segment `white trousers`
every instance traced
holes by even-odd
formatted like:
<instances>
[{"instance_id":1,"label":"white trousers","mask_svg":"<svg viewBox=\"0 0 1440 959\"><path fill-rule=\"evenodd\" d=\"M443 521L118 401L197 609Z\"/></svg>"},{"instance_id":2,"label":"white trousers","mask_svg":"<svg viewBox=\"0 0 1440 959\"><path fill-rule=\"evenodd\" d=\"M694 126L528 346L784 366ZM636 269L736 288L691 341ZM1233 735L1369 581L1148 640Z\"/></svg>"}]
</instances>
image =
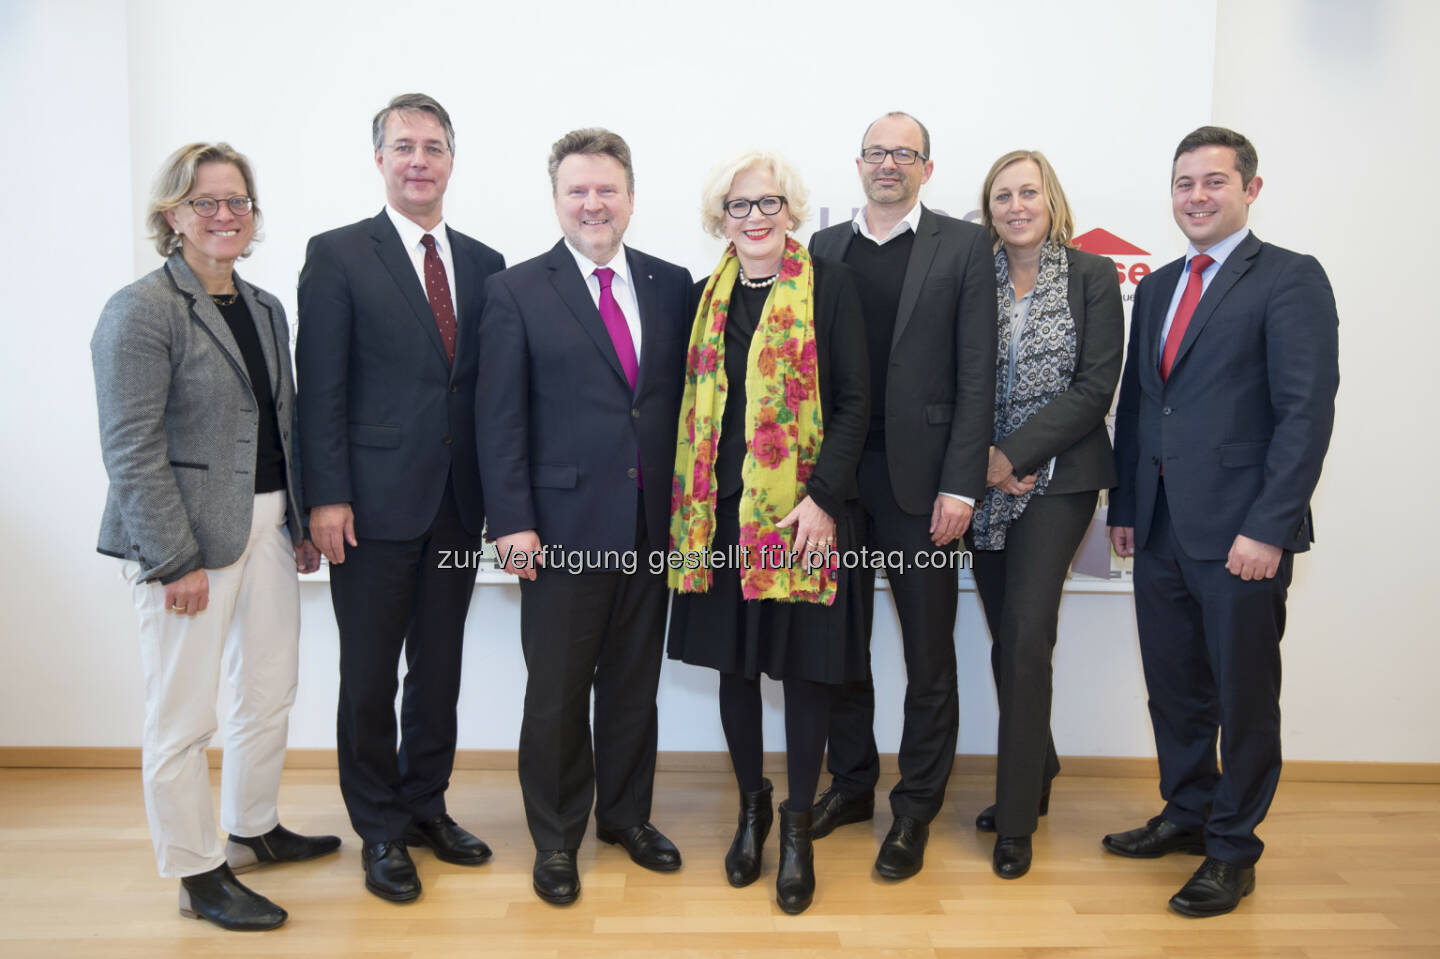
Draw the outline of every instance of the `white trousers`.
<instances>
[{"instance_id":1,"label":"white trousers","mask_svg":"<svg viewBox=\"0 0 1440 959\"><path fill-rule=\"evenodd\" d=\"M225 728L221 786L221 828L242 837L264 834L278 823L277 797L298 670L299 594L294 552L286 527L286 493L278 491L255 496L249 540L241 557L227 568L206 570L210 589L207 609L192 618L167 610L161 583L138 583L139 565L127 562L125 571L140 618L140 644L146 696L142 773L147 816L160 875L183 878L213 869L224 863L223 846L215 827L206 749L217 728L217 694L221 669L235 693Z\"/></svg>"}]
</instances>

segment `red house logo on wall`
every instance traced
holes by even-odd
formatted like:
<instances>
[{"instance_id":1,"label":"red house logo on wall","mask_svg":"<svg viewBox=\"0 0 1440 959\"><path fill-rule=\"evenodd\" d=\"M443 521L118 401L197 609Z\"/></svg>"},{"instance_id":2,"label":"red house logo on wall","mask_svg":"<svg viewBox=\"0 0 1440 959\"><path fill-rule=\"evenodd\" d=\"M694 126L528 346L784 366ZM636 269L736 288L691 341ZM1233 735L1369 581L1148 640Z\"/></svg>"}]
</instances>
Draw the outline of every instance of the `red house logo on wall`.
<instances>
[{"instance_id":1,"label":"red house logo on wall","mask_svg":"<svg viewBox=\"0 0 1440 959\"><path fill-rule=\"evenodd\" d=\"M1149 264L1143 260L1127 263L1123 260L1150 255L1147 251L1102 228L1096 228L1074 238L1073 245L1077 248L1087 252L1110 257L1115 260L1119 282L1123 286L1127 283L1136 284L1150 272Z\"/></svg>"}]
</instances>

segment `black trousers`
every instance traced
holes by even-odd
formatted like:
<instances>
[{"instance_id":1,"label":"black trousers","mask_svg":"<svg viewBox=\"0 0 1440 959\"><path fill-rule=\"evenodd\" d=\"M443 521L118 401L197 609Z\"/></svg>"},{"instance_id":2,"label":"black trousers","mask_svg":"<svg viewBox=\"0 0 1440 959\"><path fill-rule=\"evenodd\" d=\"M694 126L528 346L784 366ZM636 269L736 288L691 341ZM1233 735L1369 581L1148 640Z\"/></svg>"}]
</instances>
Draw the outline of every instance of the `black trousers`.
<instances>
[{"instance_id":1,"label":"black trousers","mask_svg":"<svg viewBox=\"0 0 1440 959\"><path fill-rule=\"evenodd\" d=\"M337 754L341 791L354 829L366 843L400 839L412 819L431 819L446 812L444 796L453 766L464 625L475 583L474 564L463 560L480 545L480 536L466 531L448 483L436 516L426 534L413 540L390 541L359 538L359 546L347 547L345 563L330 567L332 601L339 629L340 683L337 722ZM395 710L398 662L403 648L406 664L397 750Z\"/></svg>"},{"instance_id":2,"label":"black trousers","mask_svg":"<svg viewBox=\"0 0 1440 959\"><path fill-rule=\"evenodd\" d=\"M1286 551L1274 579L1247 582L1225 570L1225 560L1198 560L1186 555L1176 539L1162 483L1148 542L1135 558L1134 577L1137 626L1159 761L1161 795L1168 801L1162 815L1180 827L1205 829L1207 855L1242 865L1254 864L1264 848L1255 831L1273 800L1281 769L1279 692L1281 676L1280 642L1285 626L1285 603L1294 557ZM1215 762L1218 739L1221 766Z\"/></svg>"},{"instance_id":3,"label":"black trousers","mask_svg":"<svg viewBox=\"0 0 1440 959\"><path fill-rule=\"evenodd\" d=\"M639 825L650 819L657 746L657 698L668 594L665 575L650 572L643 509L637 511L637 566L635 572L538 570L535 581L521 580L521 641L528 672L517 767L529 827L536 849L574 849L582 844L593 798L597 822L616 829ZM593 750L591 722L591 690L594 694Z\"/></svg>"},{"instance_id":4,"label":"black trousers","mask_svg":"<svg viewBox=\"0 0 1440 959\"><path fill-rule=\"evenodd\" d=\"M972 568L992 640L991 659L999 711L996 790L996 827L1000 836L1028 836L1037 828L1041 791L1060 770L1050 726L1052 698L1052 658L1057 636L1058 610L1069 565L1093 515L1098 496L1096 491L1031 497L1023 514L1009 527L1004 550L975 550Z\"/></svg>"},{"instance_id":5,"label":"black trousers","mask_svg":"<svg viewBox=\"0 0 1440 959\"><path fill-rule=\"evenodd\" d=\"M958 592L957 570L954 564L929 564L923 569L913 563L917 553L933 554L938 549L929 538L930 515L917 516L904 512L895 501L884 450L865 450L859 470L860 499L865 512L864 541L868 550L899 551L905 555L906 567L885 570L901 628L907 676L903 728L898 757L901 778L890 794L892 813L930 822L941 808L954 759L958 730L958 695L954 633ZM873 728L875 701L872 679L832 688L827 765L836 787L849 794L872 792L879 778L879 762ZM867 577L862 590L865 630L872 633L874 613L874 580ZM959 550L958 542L944 548L944 552Z\"/></svg>"}]
</instances>

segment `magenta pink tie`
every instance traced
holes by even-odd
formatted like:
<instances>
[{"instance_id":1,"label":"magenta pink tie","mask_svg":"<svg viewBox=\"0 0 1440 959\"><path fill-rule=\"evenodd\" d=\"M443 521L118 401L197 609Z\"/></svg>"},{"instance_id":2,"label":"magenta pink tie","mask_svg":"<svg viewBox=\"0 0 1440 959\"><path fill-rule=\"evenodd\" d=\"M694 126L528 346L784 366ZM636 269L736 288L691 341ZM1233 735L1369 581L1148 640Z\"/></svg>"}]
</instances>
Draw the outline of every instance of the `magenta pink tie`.
<instances>
[{"instance_id":1,"label":"magenta pink tie","mask_svg":"<svg viewBox=\"0 0 1440 959\"><path fill-rule=\"evenodd\" d=\"M1162 380L1168 380L1174 361L1191 319L1201 297L1203 285L1203 271L1216 261L1208 254L1198 254L1189 262L1189 276L1186 288L1177 307L1162 353L1159 370Z\"/></svg>"},{"instance_id":2,"label":"magenta pink tie","mask_svg":"<svg viewBox=\"0 0 1440 959\"><path fill-rule=\"evenodd\" d=\"M600 291L598 309L614 346L629 385L633 392L638 379L638 365L632 337L625 317L614 297L612 290L614 269L601 267L593 271L600 284Z\"/></svg>"}]
</instances>

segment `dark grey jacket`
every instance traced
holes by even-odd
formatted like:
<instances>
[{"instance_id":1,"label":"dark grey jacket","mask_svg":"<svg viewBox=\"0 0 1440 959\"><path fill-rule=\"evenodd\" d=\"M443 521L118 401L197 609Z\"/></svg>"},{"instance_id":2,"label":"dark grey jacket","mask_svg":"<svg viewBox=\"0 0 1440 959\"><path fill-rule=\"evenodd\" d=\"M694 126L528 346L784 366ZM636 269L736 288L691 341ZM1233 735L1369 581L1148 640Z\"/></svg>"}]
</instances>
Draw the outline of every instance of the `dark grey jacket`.
<instances>
[{"instance_id":1,"label":"dark grey jacket","mask_svg":"<svg viewBox=\"0 0 1440 959\"><path fill-rule=\"evenodd\" d=\"M116 293L105 306L91 341L102 455L110 483L97 548L102 553L140 562L142 580L171 582L193 569L226 567L238 559L246 546L251 523L259 410L239 348L224 319L178 251L160 268ZM290 359L288 326L280 301L236 276L235 283L254 320L269 371L286 463L289 532L297 544L303 536L294 451L294 378Z\"/></svg>"}]
</instances>

